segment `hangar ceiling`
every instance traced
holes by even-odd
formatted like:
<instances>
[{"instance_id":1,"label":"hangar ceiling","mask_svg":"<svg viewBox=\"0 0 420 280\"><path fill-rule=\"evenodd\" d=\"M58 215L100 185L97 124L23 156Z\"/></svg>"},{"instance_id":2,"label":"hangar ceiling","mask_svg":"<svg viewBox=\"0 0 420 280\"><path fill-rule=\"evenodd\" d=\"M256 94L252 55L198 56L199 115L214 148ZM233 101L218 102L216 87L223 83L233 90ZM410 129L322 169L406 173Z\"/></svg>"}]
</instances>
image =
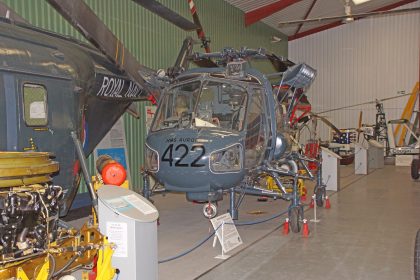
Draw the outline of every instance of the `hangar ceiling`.
<instances>
[{"instance_id":1,"label":"hangar ceiling","mask_svg":"<svg viewBox=\"0 0 420 280\"><path fill-rule=\"evenodd\" d=\"M249 26L259 21L261 21L287 35L289 40L293 40L344 24L343 20L327 20L319 22L314 22L281 26L279 28L279 23L285 21L327 17L345 15L345 6L346 0L261 0L257 1L253 0L224 0L238 8L244 12L244 17L245 25ZM357 5L349 0L348 4L352 14L366 13L391 10L418 0L373 0Z\"/></svg>"}]
</instances>

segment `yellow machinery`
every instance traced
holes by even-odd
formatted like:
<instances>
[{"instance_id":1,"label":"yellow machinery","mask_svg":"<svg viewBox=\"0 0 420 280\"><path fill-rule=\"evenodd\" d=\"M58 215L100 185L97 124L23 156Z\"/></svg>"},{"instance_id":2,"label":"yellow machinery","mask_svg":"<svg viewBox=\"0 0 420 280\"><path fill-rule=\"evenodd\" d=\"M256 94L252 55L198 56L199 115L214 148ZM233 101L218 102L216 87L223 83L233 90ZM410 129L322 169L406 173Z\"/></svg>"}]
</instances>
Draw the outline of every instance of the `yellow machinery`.
<instances>
[{"instance_id":1,"label":"yellow machinery","mask_svg":"<svg viewBox=\"0 0 420 280\"><path fill-rule=\"evenodd\" d=\"M268 175L260 177L259 184L270 191L281 192L275 181L272 177L267 174ZM302 179L298 179L298 194L301 196L306 196L307 192L306 188L304 184L304 180ZM294 182L290 181L294 179L285 179L288 181L282 181L282 182L286 188L286 191L290 193L293 191L293 183ZM303 170L299 170L299 173L303 175L306 172Z\"/></svg>"},{"instance_id":2,"label":"yellow machinery","mask_svg":"<svg viewBox=\"0 0 420 280\"><path fill-rule=\"evenodd\" d=\"M2 222L0 226L0 279L32 279L41 280L54 279L80 268L91 268L96 255L98 259L96 279L105 280L113 279L116 270L111 266L112 246L100 232L96 226L88 223L78 230L62 225L59 220L59 202L63 194L62 188L51 184L51 175L59 170L58 163L50 160L48 153L38 153L0 152L0 210L2 214Z\"/></svg>"}]
</instances>

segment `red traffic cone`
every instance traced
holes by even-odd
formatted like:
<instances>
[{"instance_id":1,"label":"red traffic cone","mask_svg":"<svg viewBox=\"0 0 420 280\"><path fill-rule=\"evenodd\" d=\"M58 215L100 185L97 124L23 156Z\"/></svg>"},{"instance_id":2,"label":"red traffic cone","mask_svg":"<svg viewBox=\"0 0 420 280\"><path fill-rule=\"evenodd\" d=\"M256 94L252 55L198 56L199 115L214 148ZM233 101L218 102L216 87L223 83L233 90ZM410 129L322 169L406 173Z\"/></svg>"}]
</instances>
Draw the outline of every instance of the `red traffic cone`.
<instances>
[{"instance_id":1,"label":"red traffic cone","mask_svg":"<svg viewBox=\"0 0 420 280\"><path fill-rule=\"evenodd\" d=\"M314 198L311 198L311 202L310 203L309 208L314 208Z\"/></svg>"},{"instance_id":2,"label":"red traffic cone","mask_svg":"<svg viewBox=\"0 0 420 280\"><path fill-rule=\"evenodd\" d=\"M308 237L310 232L309 229L307 222L307 221L305 218L303 221L303 229L302 233L303 237Z\"/></svg>"},{"instance_id":3,"label":"red traffic cone","mask_svg":"<svg viewBox=\"0 0 420 280\"><path fill-rule=\"evenodd\" d=\"M325 199L325 207L326 209L330 209L331 207L330 201L328 196L326 196Z\"/></svg>"},{"instance_id":4,"label":"red traffic cone","mask_svg":"<svg viewBox=\"0 0 420 280\"><path fill-rule=\"evenodd\" d=\"M286 218L284 223L283 224L283 233L284 235L288 235L289 231L289 218Z\"/></svg>"}]
</instances>

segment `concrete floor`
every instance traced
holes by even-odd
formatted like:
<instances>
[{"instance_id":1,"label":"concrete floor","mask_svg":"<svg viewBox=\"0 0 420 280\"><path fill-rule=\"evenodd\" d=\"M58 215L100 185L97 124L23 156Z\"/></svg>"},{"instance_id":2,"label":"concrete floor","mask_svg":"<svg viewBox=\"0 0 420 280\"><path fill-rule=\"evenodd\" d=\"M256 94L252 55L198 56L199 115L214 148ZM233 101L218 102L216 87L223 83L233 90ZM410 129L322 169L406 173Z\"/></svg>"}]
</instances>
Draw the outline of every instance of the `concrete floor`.
<instances>
[{"instance_id":1,"label":"concrete floor","mask_svg":"<svg viewBox=\"0 0 420 280\"><path fill-rule=\"evenodd\" d=\"M331 197L332 208L330 210L322 209L320 216L321 222L317 224L311 224L311 234L309 238L303 238L298 235L281 236L278 232L274 232L262 240L256 243L234 257L201 276L201 280L216 279L341 279L414 279L413 272L413 258L415 233L420 226L420 183L410 180L409 168L387 166L362 178Z\"/></svg>"},{"instance_id":2,"label":"concrete floor","mask_svg":"<svg viewBox=\"0 0 420 280\"><path fill-rule=\"evenodd\" d=\"M221 253L220 245L212 247L213 237L197 249L183 257L169 262L159 264L159 280L196 279L204 280L213 279L323 279L413 279L413 255L415 234L420 225L420 182L413 182L410 178L410 170L406 167L386 166L367 175L354 175L354 166L341 167L341 191L337 193L329 192L332 209L318 209L319 224L310 223L310 237L304 238L300 233L283 236L281 227L286 215L258 225L248 226L239 226L238 230L244 244L230 253L231 258L225 261L213 258ZM202 205L186 202L184 196L180 194L154 195L155 204L160 214L160 225L158 229L158 255L160 260L177 255L194 246L208 236L212 229L210 224L201 214ZM238 222L250 221L271 217L287 209L289 202L279 201L257 202L256 197L247 197L240 210L240 218ZM225 213L228 208L228 196L219 206L220 213ZM309 209L304 215L308 219L312 218L313 210ZM308 190L313 190L309 183Z\"/></svg>"}]
</instances>

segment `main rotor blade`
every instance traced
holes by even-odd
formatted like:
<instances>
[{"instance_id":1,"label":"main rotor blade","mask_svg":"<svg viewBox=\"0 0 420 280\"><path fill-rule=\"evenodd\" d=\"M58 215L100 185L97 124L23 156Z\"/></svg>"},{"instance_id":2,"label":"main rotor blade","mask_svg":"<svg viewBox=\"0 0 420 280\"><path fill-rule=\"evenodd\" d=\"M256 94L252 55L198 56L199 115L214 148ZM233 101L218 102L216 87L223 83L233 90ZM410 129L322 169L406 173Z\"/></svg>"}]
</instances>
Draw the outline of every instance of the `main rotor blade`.
<instances>
[{"instance_id":1,"label":"main rotor blade","mask_svg":"<svg viewBox=\"0 0 420 280\"><path fill-rule=\"evenodd\" d=\"M46 0L65 18L89 41L103 52L112 62L116 64L119 69L125 71L129 77L149 94L151 94L151 91L145 80L144 75L146 73L153 75L154 71L138 63L135 57L124 46L118 39L84 2L83 0ZM144 96L143 100L147 100L147 96ZM155 91L154 94L159 95Z\"/></svg>"},{"instance_id":2,"label":"main rotor blade","mask_svg":"<svg viewBox=\"0 0 420 280\"><path fill-rule=\"evenodd\" d=\"M165 6L154 0L131 0L134 2L148 10L156 14L166 20L172 23L178 27L186 31L192 31L198 29L199 27L195 24L186 19L180 15L171 10Z\"/></svg>"},{"instance_id":3,"label":"main rotor blade","mask_svg":"<svg viewBox=\"0 0 420 280\"><path fill-rule=\"evenodd\" d=\"M278 26L281 27L285 25L294 24L307 23L314 22L318 22L330 20L336 20L350 18L356 19L365 17L374 16L393 14L403 13L410 12L420 11L420 7L414 7L416 8L411 8L395 10L379 11L373 12L363 13L348 15L344 15L328 17L309 19L298 20L290 21L286 21L278 23Z\"/></svg>"},{"instance_id":4,"label":"main rotor blade","mask_svg":"<svg viewBox=\"0 0 420 280\"><path fill-rule=\"evenodd\" d=\"M215 63L215 62L208 58L201 58L203 59L198 59L191 61L195 64L200 67L207 68L214 68L219 66Z\"/></svg>"},{"instance_id":5,"label":"main rotor blade","mask_svg":"<svg viewBox=\"0 0 420 280\"><path fill-rule=\"evenodd\" d=\"M266 56L270 61L277 72L283 72L287 70L289 66L292 66L296 64L291 61L286 59L284 59L279 57L274 54L270 53L267 53Z\"/></svg>"}]
</instances>

